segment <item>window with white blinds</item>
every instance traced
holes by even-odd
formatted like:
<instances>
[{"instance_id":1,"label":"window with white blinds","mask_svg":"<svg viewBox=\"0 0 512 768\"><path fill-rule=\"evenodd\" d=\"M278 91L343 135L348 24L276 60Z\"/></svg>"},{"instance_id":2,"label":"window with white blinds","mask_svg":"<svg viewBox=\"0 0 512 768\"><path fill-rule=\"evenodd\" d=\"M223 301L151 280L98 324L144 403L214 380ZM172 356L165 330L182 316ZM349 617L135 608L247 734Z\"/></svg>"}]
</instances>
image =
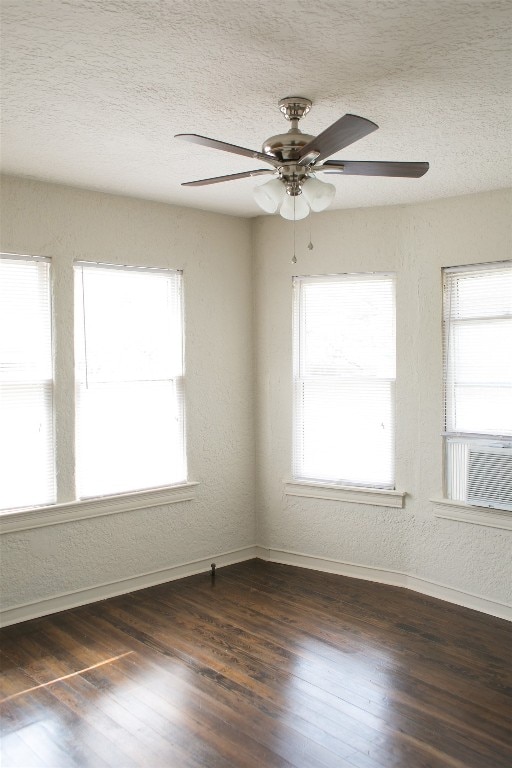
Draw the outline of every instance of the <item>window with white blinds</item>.
<instances>
[{"instance_id":1,"label":"window with white blinds","mask_svg":"<svg viewBox=\"0 0 512 768\"><path fill-rule=\"evenodd\" d=\"M445 433L446 467L446 497L481 505L509 508L512 497L512 261L444 269L443 326Z\"/></svg>"},{"instance_id":2,"label":"window with white blinds","mask_svg":"<svg viewBox=\"0 0 512 768\"><path fill-rule=\"evenodd\" d=\"M395 278L389 274L349 274L341 275L294 278L294 404L293 477L298 480L390 489L394 488L395 380Z\"/></svg>"},{"instance_id":3,"label":"window with white blinds","mask_svg":"<svg viewBox=\"0 0 512 768\"><path fill-rule=\"evenodd\" d=\"M42 505L55 502L52 335L50 265L49 260L1 255L0 261L0 508L5 509Z\"/></svg>"},{"instance_id":4,"label":"window with white blinds","mask_svg":"<svg viewBox=\"0 0 512 768\"><path fill-rule=\"evenodd\" d=\"M176 271L112 266L81 263L75 266L75 321L76 413L77 492L80 499L175 484L186 479L186 469L183 390L184 380L183 347L182 273Z\"/></svg>"}]
</instances>

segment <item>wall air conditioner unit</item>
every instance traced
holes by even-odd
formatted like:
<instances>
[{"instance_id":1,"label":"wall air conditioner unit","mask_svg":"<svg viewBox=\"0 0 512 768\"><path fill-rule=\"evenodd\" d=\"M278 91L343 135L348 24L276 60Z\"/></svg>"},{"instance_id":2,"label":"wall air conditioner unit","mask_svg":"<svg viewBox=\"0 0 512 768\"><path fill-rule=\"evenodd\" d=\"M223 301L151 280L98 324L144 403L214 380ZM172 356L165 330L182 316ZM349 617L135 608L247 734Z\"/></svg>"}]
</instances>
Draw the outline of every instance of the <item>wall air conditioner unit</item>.
<instances>
[{"instance_id":1,"label":"wall air conditioner unit","mask_svg":"<svg viewBox=\"0 0 512 768\"><path fill-rule=\"evenodd\" d=\"M512 511L512 445L506 447L502 446L479 444L468 444L467 465L467 504Z\"/></svg>"}]
</instances>

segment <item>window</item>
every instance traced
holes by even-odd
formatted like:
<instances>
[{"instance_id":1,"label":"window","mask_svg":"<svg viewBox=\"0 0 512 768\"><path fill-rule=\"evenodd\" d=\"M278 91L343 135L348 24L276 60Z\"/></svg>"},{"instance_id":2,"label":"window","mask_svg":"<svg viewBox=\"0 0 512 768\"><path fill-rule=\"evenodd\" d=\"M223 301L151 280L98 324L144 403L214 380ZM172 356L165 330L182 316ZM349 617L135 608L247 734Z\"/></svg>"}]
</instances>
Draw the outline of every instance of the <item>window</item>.
<instances>
[{"instance_id":1,"label":"window","mask_svg":"<svg viewBox=\"0 0 512 768\"><path fill-rule=\"evenodd\" d=\"M70 500L129 494L129 500L109 499L110 509L116 511L133 502L133 492L163 494L170 502L192 497L180 487L187 481L185 445L182 272L162 269L112 266L84 263L75 265L75 322L74 337L75 391L60 409L54 395L52 330L61 343L69 341L68 329L61 320L53 330L51 270L50 259L0 253L0 511L23 510L59 503L70 519L79 519L84 507ZM68 381L73 369L72 355L67 353L58 360L60 380ZM75 450L71 456L68 447L74 433ZM61 455L61 473L56 472L56 456ZM75 423L68 417L75 411ZM87 507L94 514L98 507Z\"/></svg>"},{"instance_id":2,"label":"window","mask_svg":"<svg viewBox=\"0 0 512 768\"><path fill-rule=\"evenodd\" d=\"M2 437L0 444L0 509L41 505L55 502L54 459L52 339L51 316L50 267L48 260L7 255L0 258L0 433Z\"/></svg>"},{"instance_id":3,"label":"window","mask_svg":"<svg viewBox=\"0 0 512 768\"><path fill-rule=\"evenodd\" d=\"M175 484L186 479L184 436L183 382L182 274L174 271L87 264L78 264L75 268L75 325L77 483L78 496L83 498Z\"/></svg>"},{"instance_id":4,"label":"window","mask_svg":"<svg viewBox=\"0 0 512 768\"><path fill-rule=\"evenodd\" d=\"M448 498L476 505L508 509L512 507L512 261L490 264L444 269L444 314L443 318L444 360L445 447L445 494Z\"/></svg>"},{"instance_id":5,"label":"window","mask_svg":"<svg viewBox=\"0 0 512 768\"><path fill-rule=\"evenodd\" d=\"M317 277L298 277L294 279L294 397L293 476L297 480L390 489L394 487L395 317L395 278L388 274L349 274Z\"/></svg>"}]
</instances>

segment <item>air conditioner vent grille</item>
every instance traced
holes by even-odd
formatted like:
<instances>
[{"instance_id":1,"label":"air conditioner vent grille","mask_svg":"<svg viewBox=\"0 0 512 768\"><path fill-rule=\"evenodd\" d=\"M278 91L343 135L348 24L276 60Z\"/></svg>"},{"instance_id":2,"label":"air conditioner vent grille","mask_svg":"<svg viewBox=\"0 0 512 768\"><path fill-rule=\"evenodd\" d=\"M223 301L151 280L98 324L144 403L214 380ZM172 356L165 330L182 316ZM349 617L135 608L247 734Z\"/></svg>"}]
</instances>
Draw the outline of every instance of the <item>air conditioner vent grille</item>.
<instances>
[{"instance_id":1,"label":"air conditioner vent grille","mask_svg":"<svg viewBox=\"0 0 512 768\"><path fill-rule=\"evenodd\" d=\"M473 446L469 448L468 456L467 503L512 511L512 449L508 448L488 447L479 447Z\"/></svg>"}]
</instances>

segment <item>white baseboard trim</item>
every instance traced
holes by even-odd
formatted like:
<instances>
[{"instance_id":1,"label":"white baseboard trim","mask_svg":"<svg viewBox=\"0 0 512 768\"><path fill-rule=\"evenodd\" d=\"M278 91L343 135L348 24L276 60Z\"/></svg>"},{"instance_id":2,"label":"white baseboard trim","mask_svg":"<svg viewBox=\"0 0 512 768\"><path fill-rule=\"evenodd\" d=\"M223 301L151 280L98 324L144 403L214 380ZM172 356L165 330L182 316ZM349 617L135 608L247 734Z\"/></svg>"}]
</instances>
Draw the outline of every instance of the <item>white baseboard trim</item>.
<instances>
[{"instance_id":1,"label":"white baseboard trim","mask_svg":"<svg viewBox=\"0 0 512 768\"><path fill-rule=\"evenodd\" d=\"M256 546L250 546L243 548L209 556L201 559L111 582L104 583L83 589L60 594L42 600L13 607L0 611L0 626L6 626L36 618L131 592L200 573L209 571L213 562L219 567L233 564L258 557Z\"/></svg>"},{"instance_id":2,"label":"white baseboard trim","mask_svg":"<svg viewBox=\"0 0 512 768\"><path fill-rule=\"evenodd\" d=\"M429 580L384 568L374 568L362 565L257 545L212 555L201 559L115 581L57 595L34 602L16 606L0 611L0 626L7 626L131 592L200 573L209 571L213 561L220 567L256 558L268 561L341 575L409 589L423 594L500 618L512 621L512 606Z\"/></svg>"},{"instance_id":3,"label":"white baseboard trim","mask_svg":"<svg viewBox=\"0 0 512 768\"><path fill-rule=\"evenodd\" d=\"M461 590L436 582L402 572L390 570L383 568L377 568L289 551L256 546L256 557L268 561L301 567L375 582L392 586L403 587L426 595L510 621L512 621L512 606Z\"/></svg>"}]
</instances>

